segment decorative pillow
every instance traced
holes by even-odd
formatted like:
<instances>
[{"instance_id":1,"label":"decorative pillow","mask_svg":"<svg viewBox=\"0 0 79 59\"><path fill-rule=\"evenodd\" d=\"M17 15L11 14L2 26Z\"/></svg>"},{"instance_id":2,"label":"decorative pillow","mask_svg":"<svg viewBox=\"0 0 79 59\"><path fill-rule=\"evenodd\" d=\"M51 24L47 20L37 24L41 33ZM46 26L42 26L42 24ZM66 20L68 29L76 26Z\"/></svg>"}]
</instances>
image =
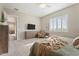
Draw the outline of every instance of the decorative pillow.
<instances>
[{"instance_id":1,"label":"decorative pillow","mask_svg":"<svg viewBox=\"0 0 79 59\"><path fill-rule=\"evenodd\" d=\"M79 44L73 47L75 47L75 48L79 49Z\"/></svg>"},{"instance_id":2,"label":"decorative pillow","mask_svg":"<svg viewBox=\"0 0 79 59\"><path fill-rule=\"evenodd\" d=\"M49 35L50 34L43 31L40 31L36 33L35 37L40 38L48 37Z\"/></svg>"},{"instance_id":3,"label":"decorative pillow","mask_svg":"<svg viewBox=\"0 0 79 59\"><path fill-rule=\"evenodd\" d=\"M79 48L79 36L77 37L73 40L73 45L75 48Z\"/></svg>"}]
</instances>

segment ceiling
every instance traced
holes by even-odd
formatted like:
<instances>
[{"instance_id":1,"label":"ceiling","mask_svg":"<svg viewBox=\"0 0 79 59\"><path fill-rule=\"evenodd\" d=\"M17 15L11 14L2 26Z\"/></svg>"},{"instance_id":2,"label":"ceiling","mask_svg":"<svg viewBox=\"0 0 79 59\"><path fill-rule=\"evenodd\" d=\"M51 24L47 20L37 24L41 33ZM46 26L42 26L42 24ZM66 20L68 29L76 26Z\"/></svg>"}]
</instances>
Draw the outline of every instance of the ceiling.
<instances>
[{"instance_id":1,"label":"ceiling","mask_svg":"<svg viewBox=\"0 0 79 59\"><path fill-rule=\"evenodd\" d=\"M12 10L16 9L18 12L27 13L25 14L31 15L37 17L41 17L45 16L49 14L57 11L70 6L74 4L72 3L45 3L49 6L45 8L40 8L39 5L39 3L6 3L5 2L4 7L11 9L14 9ZM17 9L18 9L19 10L17 10Z\"/></svg>"}]
</instances>

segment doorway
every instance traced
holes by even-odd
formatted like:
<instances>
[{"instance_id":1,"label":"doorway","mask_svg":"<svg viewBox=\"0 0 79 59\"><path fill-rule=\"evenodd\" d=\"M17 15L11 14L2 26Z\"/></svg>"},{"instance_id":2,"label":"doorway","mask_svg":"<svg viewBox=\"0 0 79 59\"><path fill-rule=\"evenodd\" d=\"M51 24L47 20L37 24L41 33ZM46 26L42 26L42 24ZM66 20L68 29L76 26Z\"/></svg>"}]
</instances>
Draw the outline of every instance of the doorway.
<instances>
[{"instance_id":1,"label":"doorway","mask_svg":"<svg viewBox=\"0 0 79 59\"><path fill-rule=\"evenodd\" d=\"M7 17L7 21L9 28L9 39L13 40L17 40L17 17L13 15L8 15Z\"/></svg>"}]
</instances>

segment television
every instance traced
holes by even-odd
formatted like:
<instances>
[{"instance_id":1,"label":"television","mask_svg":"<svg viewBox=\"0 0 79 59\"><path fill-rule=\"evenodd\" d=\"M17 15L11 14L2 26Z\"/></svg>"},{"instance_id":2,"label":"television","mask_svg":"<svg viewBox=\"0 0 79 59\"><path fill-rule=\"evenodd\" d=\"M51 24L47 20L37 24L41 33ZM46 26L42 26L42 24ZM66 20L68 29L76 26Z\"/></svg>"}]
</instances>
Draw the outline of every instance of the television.
<instances>
[{"instance_id":1,"label":"television","mask_svg":"<svg viewBox=\"0 0 79 59\"><path fill-rule=\"evenodd\" d=\"M35 24L27 24L27 29L32 30L36 29L35 28Z\"/></svg>"}]
</instances>

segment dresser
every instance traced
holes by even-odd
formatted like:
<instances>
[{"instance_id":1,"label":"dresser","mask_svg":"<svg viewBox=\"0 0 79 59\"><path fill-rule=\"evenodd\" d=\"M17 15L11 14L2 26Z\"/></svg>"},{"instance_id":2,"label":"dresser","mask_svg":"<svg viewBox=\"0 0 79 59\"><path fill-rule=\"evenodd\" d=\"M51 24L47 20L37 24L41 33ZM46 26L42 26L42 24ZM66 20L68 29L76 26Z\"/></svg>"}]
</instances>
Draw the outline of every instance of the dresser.
<instances>
[{"instance_id":1,"label":"dresser","mask_svg":"<svg viewBox=\"0 0 79 59\"><path fill-rule=\"evenodd\" d=\"M35 38L35 36L37 32L38 31L25 31L25 39L30 39Z\"/></svg>"},{"instance_id":2,"label":"dresser","mask_svg":"<svg viewBox=\"0 0 79 59\"><path fill-rule=\"evenodd\" d=\"M0 25L0 54L7 53L8 51L8 25Z\"/></svg>"}]
</instances>

